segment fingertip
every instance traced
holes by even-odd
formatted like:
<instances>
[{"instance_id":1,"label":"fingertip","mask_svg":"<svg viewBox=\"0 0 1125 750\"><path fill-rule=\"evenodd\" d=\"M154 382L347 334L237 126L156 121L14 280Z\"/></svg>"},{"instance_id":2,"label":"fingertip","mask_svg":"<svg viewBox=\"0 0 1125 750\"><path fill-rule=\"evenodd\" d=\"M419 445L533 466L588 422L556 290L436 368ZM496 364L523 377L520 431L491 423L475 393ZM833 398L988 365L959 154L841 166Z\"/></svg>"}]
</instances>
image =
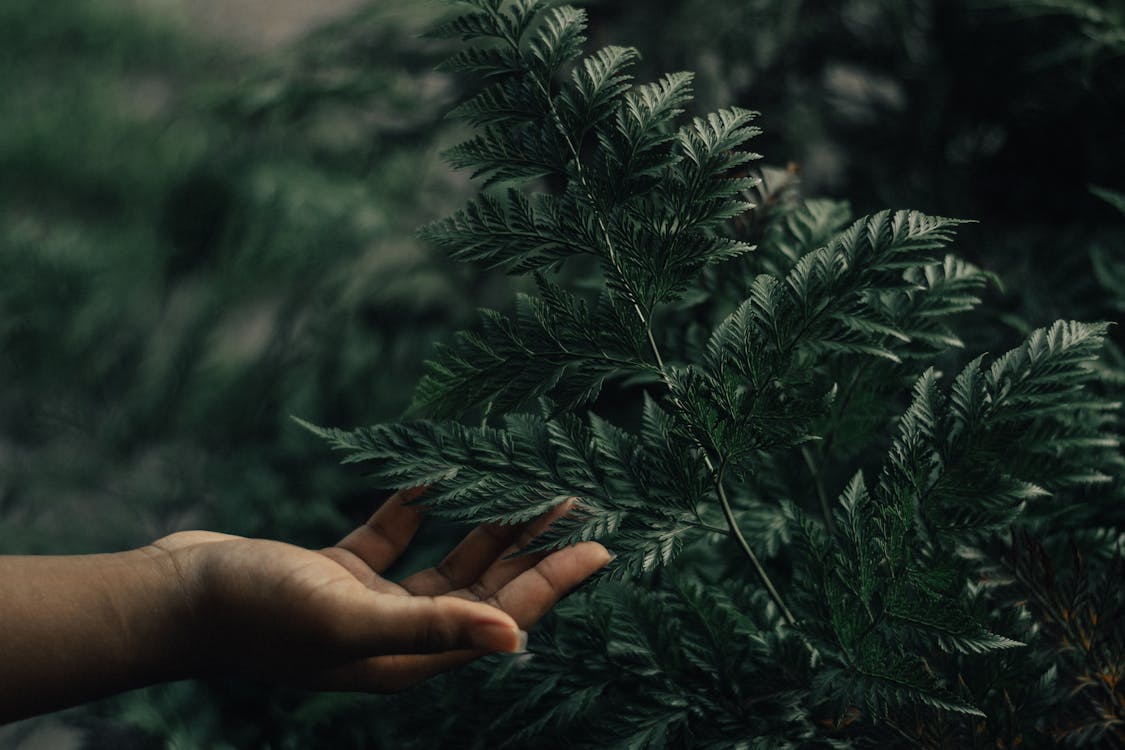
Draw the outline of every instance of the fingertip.
<instances>
[{"instance_id":1,"label":"fingertip","mask_svg":"<svg viewBox=\"0 0 1125 750\"><path fill-rule=\"evenodd\" d=\"M561 502L554 506L540 518L540 522L532 526L536 533L541 533L547 529L555 521L570 514L576 506L577 502L577 498L573 497L568 497Z\"/></svg>"},{"instance_id":2,"label":"fingertip","mask_svg":"<svg viewBox=\"0 0 1125 750\"><path fill-rule=\"evenodd\" d=\"M421 508L412 504L424 495L429 486L424 484L413 487L404 488L393 493L389 500L403 507L408 507L421 512Z\"/></svg>"},{"instance_id":3,"label":"fingertip","mask_svg":"<svg viewBox=\"0 0 1125 750\"><path fill-rule=\"evenodd\" d=\"M494 619L479 622L472 627L472 643L473 647L490 652L520 653L526 651L527 633L518 626L510 617L506 617L507 622Z\"/></svg>"},{"instance_id":4,"label":"fingertip","mask_svg":"<svg viewBox=\"0 0 1125 750\"><path fill-rule=\"evenodd\" d=\"M591 565L596 565L595 569L605 567L617 557L616 553L612 552L599 542L591 541L587 541L576 544L574 548L579 555L585 560L589 561Z\"/></svg>"}]
</instances>

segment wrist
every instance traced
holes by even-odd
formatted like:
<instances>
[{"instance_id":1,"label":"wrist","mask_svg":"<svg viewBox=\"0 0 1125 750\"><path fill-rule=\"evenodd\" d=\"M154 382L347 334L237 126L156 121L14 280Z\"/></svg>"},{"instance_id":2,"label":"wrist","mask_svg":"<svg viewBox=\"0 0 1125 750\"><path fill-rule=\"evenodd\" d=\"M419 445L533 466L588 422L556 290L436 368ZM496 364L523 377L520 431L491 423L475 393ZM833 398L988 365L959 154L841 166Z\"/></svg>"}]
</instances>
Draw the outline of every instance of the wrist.
<instances>
[{"instance_id":1,"label":"wrist","mask_svg":"<svg viewBox=\"0 0 1125 750\"><path fill-rule=\"evenodd\" d=\"M162 681L185 678L198 672L203 641L199 636L200 615L195 609L195 576L189 555L181 558L155 545L114 554L29 557L0 557L0 689L0 723L70 706L84 701Z\"/></svg>"},{"instance_id":2,"label":"wrist","mask_svg":"<svg viewBox=\"0 0 1125 750\"><path fill-rule=\"evenodd\" d=\"M158 542L123 554L136 557L138 565L144 569L142 586L147 595L137 615L141 625L132 636L134 653L138 656L138 669L145 681L163 681L200 676L206 672L208 638L206 632L205 600L197 554L192 548L167 549Z\"/></svg>"}]
</instances>

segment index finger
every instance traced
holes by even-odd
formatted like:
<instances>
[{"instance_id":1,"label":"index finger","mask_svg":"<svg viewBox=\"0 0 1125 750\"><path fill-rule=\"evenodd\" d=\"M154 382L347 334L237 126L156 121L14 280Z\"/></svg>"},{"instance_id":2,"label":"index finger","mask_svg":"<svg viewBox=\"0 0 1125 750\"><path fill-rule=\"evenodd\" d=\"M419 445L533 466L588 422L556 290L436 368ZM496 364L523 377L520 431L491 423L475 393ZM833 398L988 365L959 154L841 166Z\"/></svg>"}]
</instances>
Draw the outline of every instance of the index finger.
<instances>
[{"instance_id":1,"label":"index finger","mask_svg":"<svg viewBox=\"0 0 1125 750\"><path fill-rule=\"evenodd\" d=\"M482 524L473 530L435 567L421 571L401 581L401 585L413 594L438 595L464 588L484 577L499 576L506 582L535 562L529 556L511 560L497 560L506 552L514 553L527 544L553 521L568 512L573 505L573 499L568 499L537 519L523 524Z\"/></svg>"},{"instance_id":2,"label":"index finger","mask_svg":"<svg viewBox=\"0 0 1125 750\"><path fill-rule=\"evenodd\" d=\"M554 551L483 599L485 603L491 604L510 615L522 629L527 629L538 621L565 595L583 581L612 560L613 556L602 544L592 541L586 541ZM470 590L460 590L450 595L476 600L478 595Z\"/></svg>"},{"instance_id":3,"label":"index finger","mask_svg":"<svg viewBox=\"0 0 1125 750\"><path fill-rule=\"evenodd\" d=\"M381 573L391 566L410 543L422 522L425 513L420 507L405 505L420 496L424 491L424 486L397 491L362 525L342 539L336 546L352 553L377 573Z\"/></svg>"},{"instance_id":4,"label":"index finger","mask_svg":"<svg viewBox=\"0 0 1125 750\"><path fill-rule=\"evenodd\" d=\"M506 612L522 630L529 630L561 597L610 561L613 557L600 543L584 542L552 553L484 601ZM483 655L483 650L460 649L428 654L395 654L377 657L348 665L327 675L327 688L340 690L372 690L378 692L404 689L434 675L467 663ZM455 597L476 600L471 592L464 590L450 594Z\"/></svg>"}]
</instances>

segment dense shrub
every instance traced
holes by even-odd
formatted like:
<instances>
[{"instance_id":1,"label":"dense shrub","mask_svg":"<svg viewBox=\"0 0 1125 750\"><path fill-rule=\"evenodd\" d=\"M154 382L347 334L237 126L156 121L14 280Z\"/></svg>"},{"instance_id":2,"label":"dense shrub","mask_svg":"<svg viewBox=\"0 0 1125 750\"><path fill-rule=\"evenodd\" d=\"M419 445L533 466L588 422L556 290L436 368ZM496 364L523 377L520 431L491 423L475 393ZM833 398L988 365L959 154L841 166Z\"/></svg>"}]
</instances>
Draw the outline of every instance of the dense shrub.
<instances>
[{"instance_id":1,"label":"dense shrub","mask_svg":"<svg viewBox=\"0 0 1125 750\"><path fill-rule=\"evenodd\" d=\"M1125 309L1122 196L1121 12L1111 2L864 1L818 6L782 1L590 3L589 35L612 47L581 58L584 12L481 0L446 35L474 37L465 49L414 36L432 10L382 3L261 61L223 57L165 27L86 2L46 12L36 3L7 3L0 28L7 91L1 158L0 289L0 535L7 551L85 551L139 542L182 526L203 526L321 545L370 509L373 488L429 481L436 513L460 521L526 517L573 493L585 509L545 544L596 536L620 553L609 578L572 597L533 637L531 662L487 661L398 699L301 694L230 683L185 683L137 692L80 715L92 746L354 747L424 745L754 746L815 745L1033 746L1122 744L1118 556L1122 517L1118 413L1124 379L1119 329L1099 326ZM433 148L458 132L440 120L454 98L477 135L449 152L455 165L485 170L483 193L424 232L432 253L411 236L414 227L451 212L467 185L437 168ZM332 467L287 416L333 426L395 419L421 377L409 421L326 435L369 462L354 473ZM534 276L510 283L485 265ZM472 306L496 306L473 324Z\"/></svg>"}]
</instances>

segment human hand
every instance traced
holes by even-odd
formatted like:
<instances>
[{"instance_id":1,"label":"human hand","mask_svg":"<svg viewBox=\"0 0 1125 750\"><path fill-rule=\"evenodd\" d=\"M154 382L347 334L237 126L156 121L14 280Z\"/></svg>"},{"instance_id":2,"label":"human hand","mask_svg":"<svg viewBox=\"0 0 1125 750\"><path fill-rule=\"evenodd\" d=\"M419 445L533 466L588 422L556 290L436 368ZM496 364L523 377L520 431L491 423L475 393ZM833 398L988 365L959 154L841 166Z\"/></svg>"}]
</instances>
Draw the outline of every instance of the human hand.
<instances>
[{"instance_id":1,"label":"human hand","mask_svg":"<svg viewBox=\"0 0 1125 750\"><path fill-rule=\"evenodd\" d=\"M389 692L403 689L489 652L522 650L529 629L566 593L612 559L603 546L589 541L554 552L507 559L572 507L570 500L536 521L516 526L485 524L473 530L440 564L394 583L381 576L408 546L422 521L423 510L405 504L419 494L415 491L395 493L369 520L334 546L316 552L280 542L200 531L178 532L152 544L169 555L178 570L192 613L205 671L238 671L313 688Z\"/></svg>"}]
</instances>

